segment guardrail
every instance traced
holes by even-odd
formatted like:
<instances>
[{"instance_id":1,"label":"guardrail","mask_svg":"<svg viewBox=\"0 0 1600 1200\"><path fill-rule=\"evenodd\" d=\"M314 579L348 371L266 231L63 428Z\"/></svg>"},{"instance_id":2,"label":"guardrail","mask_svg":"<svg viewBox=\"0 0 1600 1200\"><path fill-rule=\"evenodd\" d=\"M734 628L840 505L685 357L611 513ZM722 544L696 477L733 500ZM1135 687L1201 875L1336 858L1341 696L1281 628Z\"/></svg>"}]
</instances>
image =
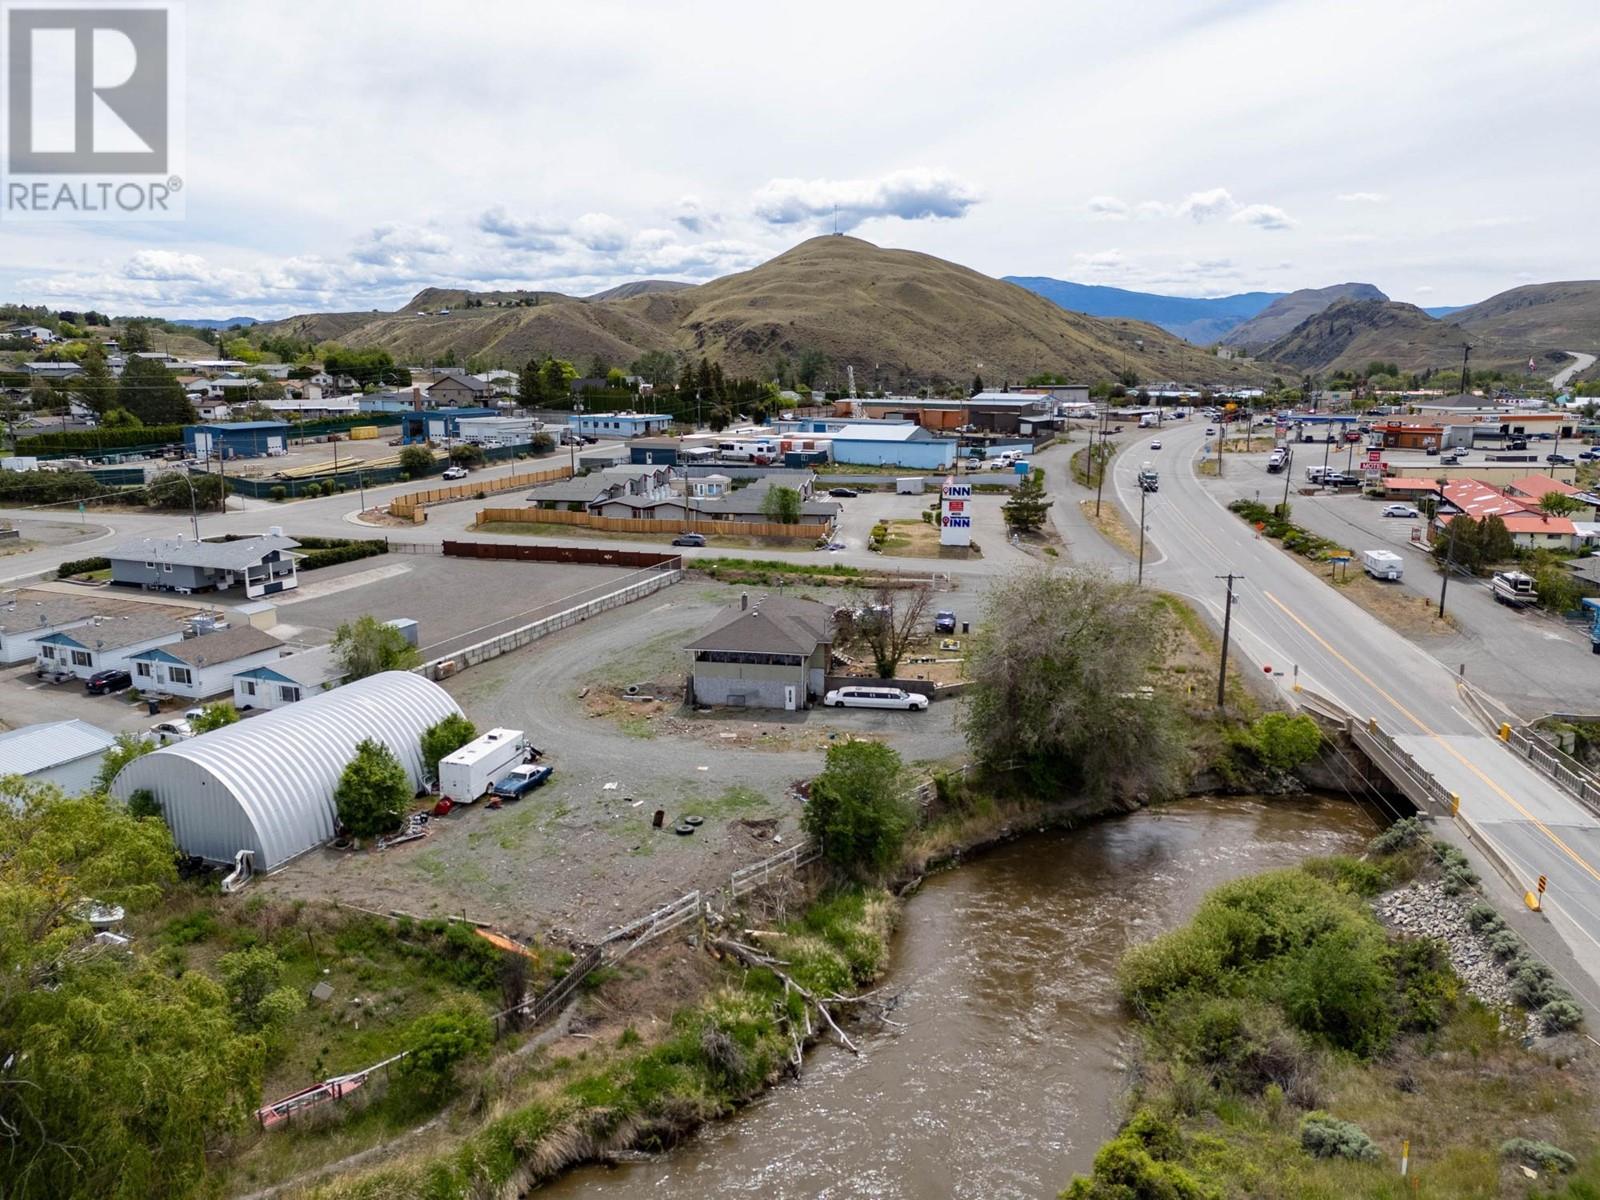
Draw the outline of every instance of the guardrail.
<instances>
[{"instance_id":1,"label":"guardrail","mask_svg":"<svg viewBox=\"0 0 1600 1200\"><path fill-rule=\"evenodd\" d=\"M1503 727L1504 739L1507 745L1548 778L1577 800L1594 815L1600 816L1600 782L1578 763L1559 750L1519 730Z\"/></svg>"},{"instance_id":2,"label":"guardrail","mask_svg":"<svg viewBox=\"0 0 1600 1200\"><path fill-rule=\"evenodd\" d=\"M821 845L808 839L767 859L733 872L730 877L729 892L736 898L767 884L775 875L797 870L821 856Z\"/></svg>"}]
</instances>

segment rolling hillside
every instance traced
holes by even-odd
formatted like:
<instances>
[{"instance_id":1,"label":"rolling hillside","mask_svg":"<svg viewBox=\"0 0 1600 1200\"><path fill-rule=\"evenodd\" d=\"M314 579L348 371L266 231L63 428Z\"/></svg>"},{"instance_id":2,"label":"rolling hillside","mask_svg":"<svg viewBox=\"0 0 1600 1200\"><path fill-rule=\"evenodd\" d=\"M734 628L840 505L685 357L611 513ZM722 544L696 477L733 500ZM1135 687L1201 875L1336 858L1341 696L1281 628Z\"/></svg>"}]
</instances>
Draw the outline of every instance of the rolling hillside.
<instances>
[{"instance_id":1,"label":"rolling hillside","mask_svg":"<svg viewBox=\"0 0 1600 1200\"><path fill-rule=\"evenodd\" d=\"M1202 345L1213 343L1241 323L1254 316L1286 293L1252 292L1216 298L1179 297L1096 285L1085 285L1048 277L1028 276L1005 276L1003 280L1025 288L1069 310L1103 318L1120 317L1150 322L1190 342Z\"/></svg>"},{"instance_id":2,"label":"rolling hillside","mask_svg":"<svg viewBox=\"0 0 1600 1200\"><path fill-rule=\"evenodd\" d=\"M1477 335L1470 336L1452 321L1439 321L1413 305L1374 299L1347 299L1338 301L1303 322L1261 351L1261 357L1300 370L1320 373L1345 368L1358 370L1373 360L1392 361L1403 371L1459 367L1463 342L1471 340L1473 367L1508 369L1526 365L1527 353L1519 345Z\"/></svg>"},{"instance_id":3,"label":"rolling hillside","mask_svg":"<svg viewBox=\"0 0 1600 1200\"><path fill-rule=\"evenodd\" d=\"M1030 291L928 255L880 248L851 237L817 237L747 272L692 287L638 289L622 298L579 299L552 293L473 293L482 298L513 302L513 307L463 307L468 293L426 288L398 314L311 314L260 328L360 346L384 346L404 362L429 361L446 353L514 366L544 352L581 362L597 354L610 363L626 364L646 350L662 349L717 359L730 374L770 374L775 359L819 351L829 362L828 377L842 384L846 365L854 365L859 387L907 388L964 384L980 373L992 386L1049 370L1087 381L1114 376L1125 364L1145 379L1253 381L1265 375L1259 367L1221 361L1151 325L1131 320L1105 321L1064 310Z\"/></svg>"},{"instance_id":4,"label":"rolling hillside","mask_svg":"<svg viewBox=\"0 0 1600 1200\"><path fill-rule=\"evenodd\" d=\"M1286 336L1304 321L1326 309L1337 301L1348 299L1386 301L1388 297L1373 285L1362 283L1344 283L1317 289L1301 289L1274 300L1256 315L1235 327L1221 339L1225 344L1259 350Z\"/></svg>"},{"instance_id":5,"label":"rolling hillside","mask_svg":"<svg viewBox=\"0 0 1600 1200\"><path fill-rule=\"evenodd\" d=\"M1536 351L1576 349L1593 353L1600 349L1600 280L1532 284L1508 290L1452 314L1451 320L1474 334L1523 342Z\"/></svg>"}]
</instances>

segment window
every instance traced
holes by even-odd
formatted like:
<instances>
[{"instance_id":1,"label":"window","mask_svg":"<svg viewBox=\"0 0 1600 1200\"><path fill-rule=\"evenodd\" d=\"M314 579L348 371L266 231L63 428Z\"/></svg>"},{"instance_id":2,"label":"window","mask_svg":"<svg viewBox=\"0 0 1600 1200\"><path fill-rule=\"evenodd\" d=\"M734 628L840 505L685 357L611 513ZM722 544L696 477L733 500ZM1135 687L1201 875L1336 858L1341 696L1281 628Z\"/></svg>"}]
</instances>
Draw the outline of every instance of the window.
<instances>
[{"instance_id":1,"label":"window","mask_svg":"<svg viewBox=\"0 0 1600 1200\"><path fill-rule=\"evenodd\" d=\"M300 691L298 687L285 685L279 687L279 699L284 702L293 702L300 700Z\"/></svg>"},{"instance_id":2,"label":"window","mask_svg":"<svg viewBox=\"0 0 1600 1200\"><path fill-rule=\"evenodd\" d=\"M254 697L257 693L257 687L255 681L251 680L241 680L241 689L244 695Z\"/></svg>"},{"instance_id":3,"label":"window","mask_svg":"<svg viewBox=\"0 0 1600 1200\"><path fill-rule=\"evenodd\" d=\"M55 648L52 646L40 646L40 655L42 659L54 661L55 657Z\"/></svg>"},{"instance_id":4,"label":"window","mask_svg":"<svg viewBox=\"0 0 1600 1200\"><path fill-rule=\"evenodd\" d=\"M158 569L158 564L154 561L146 561L144 566L148 569L153 571Z\"/></svg>"},{"instance_id":5,"label":"window","mask_svg":"<svg viewBox=\"0 0 1600 1200\"><path fill-rule=\"evenodd\" d=\"M173 569L173 565L169 562L164 562L161 568L164 572L171 573Z\"/></svg>"},{"instance_id":6,"label":"window","mask_svg":"<svg viewBox=\"0 0 1600 1200\"><path fill-rule=\"evenodd\" d=\"M192 684L192 671L186 667L172 666L168 668L168 681L175 684Z\"/></svg>"},{"instance_id":7,"label":"window","mask_svg":"<svg viewBox=\"0 0 1600 1200\"><path fill-rule=\"evenodd\" d=\"M92 665L92 656L90 652L83 650L73 650L71 653L72 663L76 666L87 666Z\"/></svg>"},{"instance_id":8,"label":"window","mask_svg":"<svg viewBox=\"0 0 1600 1200\"><path fill-rule=\"evenodd\" d=\"M135 664L135 674L141 677L151 677L151 664L145 661L141 661Z\"/></svg>"}]
</instances>

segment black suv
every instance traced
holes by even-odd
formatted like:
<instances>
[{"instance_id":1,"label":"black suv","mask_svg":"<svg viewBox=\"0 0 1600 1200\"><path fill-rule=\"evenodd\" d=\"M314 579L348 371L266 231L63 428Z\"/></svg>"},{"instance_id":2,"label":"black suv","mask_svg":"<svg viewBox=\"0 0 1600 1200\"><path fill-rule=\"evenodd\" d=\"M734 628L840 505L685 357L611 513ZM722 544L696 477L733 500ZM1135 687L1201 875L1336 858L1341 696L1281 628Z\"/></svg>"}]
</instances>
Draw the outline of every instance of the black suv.
<instances>
[{"instance_id":1,"label":"black suv","mask_svg":"<svg viewBox=\"0 0 1600 1200\"><path fill-rule=\"evenodd\" d=\"M125 670L112 669L97 672L86 680L86 690L88 695L103 695L122 691L132 686L131 675Z\"/></svg>"}]
</instances>

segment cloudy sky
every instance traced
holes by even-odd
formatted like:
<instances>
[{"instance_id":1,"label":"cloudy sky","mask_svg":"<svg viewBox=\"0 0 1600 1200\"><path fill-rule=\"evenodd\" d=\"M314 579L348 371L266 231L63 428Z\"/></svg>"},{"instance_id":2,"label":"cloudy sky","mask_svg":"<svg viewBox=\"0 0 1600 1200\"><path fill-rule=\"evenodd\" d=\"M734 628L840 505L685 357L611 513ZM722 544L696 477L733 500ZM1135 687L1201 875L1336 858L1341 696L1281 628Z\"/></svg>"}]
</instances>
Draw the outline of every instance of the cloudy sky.
<instances>
[{"instance_id":1,"label":"cloudy sky","mask_svg":"<svg viewBox=\"0 0 1600 1200\"><path fill-rule=\"evenodd\" d=\"M187 9L187 218L179 223L0 223L0 297L33 302L206 317L397 306L421 286L542 287L581 295L634 278L705 279L752 266L834 223L878 244L928 251L994 274L1033 274L1194 296L1364 280L1419 305L1464 304L1527 281L1600 277L1600 159L1592 152L1600 100L1592 75L1600 50L1593 0L1341 0L1167 0L943 5L820 0L804 6L614 0L529 3L275 0L268 6L190 0Z\"/></svg>"}]
</instances>

